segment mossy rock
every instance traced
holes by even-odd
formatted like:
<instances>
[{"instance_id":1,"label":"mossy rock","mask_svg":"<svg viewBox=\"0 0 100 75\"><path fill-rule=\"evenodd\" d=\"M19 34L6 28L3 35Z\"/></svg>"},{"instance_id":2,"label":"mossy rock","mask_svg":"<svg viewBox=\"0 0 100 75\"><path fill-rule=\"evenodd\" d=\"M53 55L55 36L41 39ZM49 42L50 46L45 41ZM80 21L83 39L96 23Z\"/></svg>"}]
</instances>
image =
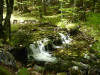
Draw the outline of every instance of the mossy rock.
<instances>
[{"instance_id":1,"label":"mossy rock","mask_svg":"<svg viewBox=\"0 0 100 75\"><path fill-rule=\"evenodd\" d=\"M79 29L79 25L77 24L70 24L66 25L66 27L67 28L69 32L71 32L75 31Z\"/></svg>"},{"instance_id":2,"label":"mossy rock","mask_svg":"<svg viewBox=\"0 0 100 75\"><path fill-rule=\"evenodd\" d=\"M30 45L28 44L35 42L33 41L37 41L45 38L55 38L57 36L57 32L54 31L55 27L51 25L49 26L47 26L43 27L42 24L40 28L39 25L34 25L36 26L30 25L24 25L20 27L18 31L12 33L13 37L12 35L12 39L11 44L15 46L15 45L19 45L19 44L25 47L26 46Z\"/></svg>"},{"instance_id":3,"label":"mossy rock","mask_svg":"<svg viewBox=\"0 0 100 75\"><path fill-rule=\"evenodd\" d=\"M71 75L83 75L81 70L80 69L76 70L77 69L70 68L69 71Z\"/></svg>"}]
</instances>

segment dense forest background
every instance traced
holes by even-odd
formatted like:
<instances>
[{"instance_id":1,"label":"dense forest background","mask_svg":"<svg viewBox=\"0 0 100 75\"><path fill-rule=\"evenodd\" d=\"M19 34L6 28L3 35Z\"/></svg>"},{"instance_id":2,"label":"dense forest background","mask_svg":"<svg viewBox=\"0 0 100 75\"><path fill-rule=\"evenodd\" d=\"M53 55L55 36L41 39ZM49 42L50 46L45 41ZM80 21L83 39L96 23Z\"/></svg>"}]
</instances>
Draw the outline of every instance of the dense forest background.
<instances>
[{"instance_id":1,"label":"dense forest background","mask_svg":"<svg viewBox=\"0 0 100 75\"><path fill-rule=\"evenodd\" d=\"M99 75L100 73L100 0L0 0L0 75Z\"/></svg>"}]
</instances>

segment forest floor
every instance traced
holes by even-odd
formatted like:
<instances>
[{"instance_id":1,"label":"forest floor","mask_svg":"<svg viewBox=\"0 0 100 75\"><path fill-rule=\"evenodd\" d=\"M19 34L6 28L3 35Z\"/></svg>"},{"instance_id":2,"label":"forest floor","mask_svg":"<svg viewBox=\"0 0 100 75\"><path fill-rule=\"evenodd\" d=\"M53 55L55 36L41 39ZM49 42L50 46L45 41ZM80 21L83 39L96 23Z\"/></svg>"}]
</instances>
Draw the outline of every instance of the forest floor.
<instances>
[{"instance_id":1,"label":"forest floor","mask_svg":"<svg viewBox=\"0 0 100 75\"><path fill-rule=\"evenodd\" d=\"M43 31L43 25L42 27L40 24L40 28L37 22L37 24L33 24L34 26L33 28L32 24L25 24L24 26L24 23L22 24L18 23L12 24L12 40L10 44L13 46L16 46L17 41L19 45L19 42L25 45L26 44L25 43L29 44L27 43L30 42L30 40L27 40L26 34L31 34L27 32L30 32L30 30L35 32L33 33L37 35L32 35L35 36L37 38L38 36L40 40L41 39L40 36L42 35L46 36L49 34L49 35L54 36L51 34L55 34L56 33L51 31L53 30L50 31L49 29L49 31L46 29L44 29L45 30L48 32L48 33L47 33ZM80 22L75 24L71 23L68 24L72 26L72 28L72 30L74 26L73 26L74 25L81 24L80 27L80 32L81 30L83 34L84 33L88 35L93 37L97 42L94 43L91 49L96 51L100 52L99 49L100 51L100 14L99 13L95 14L91 14L93 15L88 17L86 22ZM45 16L41 19L40 19L37 17L32 17L32 15L26 14L20 15L22 14L18 15L19 14L15 15L15 12L12 16L11 21L16 20L21 20L19 21L22 23L24 21L20 21L22 20L35 20L40 23L45 23L49 25L53 25L51 28L50 26L51 30L52 28L53 27L59 26L63 28L68 26L64 25L66 20L66 19L61 20L61 17L58 15L49 16ZM17 61L17 66L19 66L19 75L29 75L29 72L34 69L34 67L30 68L30 66L27 68L28 67L24 68L23 68L22 64L18 62ZM79 35L78 35L75 34L75 37L73 38L77 37L79 38L81 34L79 32ZM33 72L37 75L43 75L37 72ZM17 36L16 37L17 33L18 32L18 34L23 35L21 36ZM61 73L63 74L59 74L61 75L65 75L65 73ZM90 41L92 40L88 37L88 38L85 39L89 39ZM26 38L25 40L22 38ZM80 46L82 45L78 45L78 47ZM25 42L21 41L24 40ZM65 52L62 52L62 53L63 54ZM78 28L75 26L76 28L74 29ZM30 37L30 35L27 36ZM21 47L23 46L21 45L20 45ZM86 47L86 46L87 45L83 46ZM51 73L54 74L54 72ZM46 34L47 34L47 35L43 35ZM58 53L60 52L59 50ZM100 56L100 53L98 53L99 54ZM46 27L48 28L50 27L48 27ZM18 31L20 31L19 33ZM43 32L41 32L42 30ZM62 51L64 50L60 50ZM28 65L30 65L29 63ZM57 75L59 75L58 73ZM88 63L88 60L87 61ZM32 64L31 65L32 67Z\"/></svg>"}]
</instances>

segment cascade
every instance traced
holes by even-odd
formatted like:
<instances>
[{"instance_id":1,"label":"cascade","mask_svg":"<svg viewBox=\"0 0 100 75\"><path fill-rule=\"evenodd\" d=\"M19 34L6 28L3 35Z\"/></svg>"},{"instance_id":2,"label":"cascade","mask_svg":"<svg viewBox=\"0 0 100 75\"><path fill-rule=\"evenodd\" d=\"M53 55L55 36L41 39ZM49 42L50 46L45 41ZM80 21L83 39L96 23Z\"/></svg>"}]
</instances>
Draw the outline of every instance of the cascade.
<instances>
[{"instance_id":1,"label":"cascade","mask_svg":"<svg viewBox=\"0 0 100 75\"><path fill-rule=\"evenodd\" d=\"M30 56L34 58L35 60L39 61L52 62L56 62L56 57L53 57L52 54L49 54L51 53L45 50L45 46L48 42L49 40L45 38L45 39L39 41L38 40L36 44L38 45L32 44L30 44L29 49L30 47L31 51L28 55L30 55L27 57L31 57Z\"/></svg>"},{"instance_id":2,"label":"cascade","mask_svg":"<svg viewBox=\"0 0 100 75\"><path fill-rule=\"evenodd\" d=\"M60 33L58 34L61 36L62 44L68 44L73 40L69 37L69 33L66 37L64 34Z\"/></svg>"},{"instance_id":3,"label":"cascade","mask_svg":"<svg viewBox=\"0 0 100 75\"><path fill-rule=\"evenodd\" d=\"M46 50L45 46L49 44L48 43L50 40L46 38L42 39L44 40L41 40L29 45L30 50L28 52L28 59L30 59L31 58L37 60L35 61L39 61L52 62L56 62L57 60L57 58L53 56L52 55L49 51ZM64 34L60 33L59 34L61 37L62 44L66 44L70 44L70 43L72 40L69 35L65 36ZM57 46L53 44L54 48L63 48L63 46L61 45L62 46Z\"/></svg>"},{"instance_id":4,"label":"cascade","mask_svg":"<svg viewBox=\"0 0 100 75\"><path fill-rule=\"evenodd\" d=\"M72 40L69 35L69 33L67 36L61 33L59 33L59 34L61 38L62 44L70 44ZM56 48L63 48L63 46L59 46L53 45L55 49Z\"/></svg>"}]
</instances>

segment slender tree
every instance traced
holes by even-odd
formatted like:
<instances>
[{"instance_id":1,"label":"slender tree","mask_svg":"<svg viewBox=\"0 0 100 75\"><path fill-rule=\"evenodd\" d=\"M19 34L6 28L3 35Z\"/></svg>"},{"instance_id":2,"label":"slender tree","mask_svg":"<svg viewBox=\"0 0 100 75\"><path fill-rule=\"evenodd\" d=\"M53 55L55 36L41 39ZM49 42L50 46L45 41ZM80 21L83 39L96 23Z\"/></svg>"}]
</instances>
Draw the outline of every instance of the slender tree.
<instances>
[{"instance_id":1,"label":"slender tree","mask_svg":"<svg viewBox=\"0 0 100 75\"><path fill-rule=\"evenodd\" d=\"M3 34L3 24L2 26L3 18L3 4L4 4L3 0L0 0L0 39Z\"/></svg>"},{"instance_id":2,"label":"slender tree","mask_svg":"<svg viewBox=\"0 0 100 75\"><path fill-rule=\"evenodd\" d=\"M14 0L6 0L7 9L5 21L4 26L4 28L5 40L10 39L11 33L11 25L10 20L13 9Z\"/></svg>"},{"instance_id":3,"label":"slender tree","mask_svg":"<svg viewBox=\"0 0 100 75\"><path fill-rule=\"evenodd\" d=\"M47 15L46 6L46 0L43 0L43 7L44 15Z\"/></svg>"}]
</instances>

